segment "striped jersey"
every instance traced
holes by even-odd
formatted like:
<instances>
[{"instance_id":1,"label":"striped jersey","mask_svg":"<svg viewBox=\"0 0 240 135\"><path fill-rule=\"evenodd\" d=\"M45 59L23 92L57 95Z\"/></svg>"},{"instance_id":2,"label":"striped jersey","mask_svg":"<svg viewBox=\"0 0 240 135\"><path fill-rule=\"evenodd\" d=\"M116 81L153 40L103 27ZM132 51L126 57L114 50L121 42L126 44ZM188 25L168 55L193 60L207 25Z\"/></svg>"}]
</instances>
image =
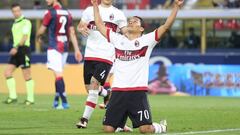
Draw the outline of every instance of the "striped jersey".
<instances>
[{"instance_id":1,"label":"striped jersey","mask_svg":"<svg viewBox=\"0 0 240 135\"><path fill-rule=\"evenodd\" d=\"M73 25L72 22L72 17L69 11L65 9L62 8L61 5L57 5L53 7L46 11L43 20L43 25L47 27L48 29L49 47L49 49L55 49L59 52L63 53L68 51L69 43L69 27Z\"/></svg>"},{"instance_id":2,"label":"striped jersey","mask_svg":"<svg viewBox=\"0 0 240 135\"><path fill-rule=\"evenodd\" d=\"M157 35L157 30L148 34L142 36L138 38L133 40L129 40L126 36L118 34L110 30L107 30L107 40L114 45L115 48L114 77L112 88L112 91L133 91L144 90L144 91L148 89L148 85L149 65L149 59L152 51L154 47L157 43L158 42Z\"/></svg>"},{"instance_id":3,"label":"striped jersey","mask_svg":"<svg viewBox=\"0 0 240 135\"><path fill-rule=\"evenodd\" d=\"M99 31L98 32L95 24L94 19L93 7L91 6L84 10L81 20L82 21L88 24L88 28L90 29L90 33L88 37L86 46L85 55L85 60L90 60L103 62L107 63L112 64L114 57L114 48L107 42L106 38L102 36L100 32ZM99 5L99 9L101 17L105 24L105 26L115 32L119 32L120 28L121 28L127 25L127 20L123 12L116 8L112 6L106 8Z\"/></svg>"}]
</instances>

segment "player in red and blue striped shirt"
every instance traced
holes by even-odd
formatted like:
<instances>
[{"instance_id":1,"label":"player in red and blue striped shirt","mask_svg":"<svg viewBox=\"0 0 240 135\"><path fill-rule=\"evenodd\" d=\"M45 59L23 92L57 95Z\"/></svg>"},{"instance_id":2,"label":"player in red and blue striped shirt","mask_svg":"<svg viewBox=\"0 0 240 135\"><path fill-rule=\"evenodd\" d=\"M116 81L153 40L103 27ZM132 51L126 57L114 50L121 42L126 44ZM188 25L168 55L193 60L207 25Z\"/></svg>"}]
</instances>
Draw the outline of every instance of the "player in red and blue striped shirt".
<instances>
[{"instance_id":1,"label":"player in red and blue striped shirt","mask_svg":"<svg viewBox=\"0 0 240 135\"><path fill-rule=\"evenodd\" d=\"M54 108L61 108L65 109L69 108L69 107L66 96L65 90L65 86L62 71L63 73L63 68L66 62L68 54L67 52L68 50L70 40L71 40L74 47L75 53L75 58L79 63L82 59L82 56L79 50L78 43L73 25L72 21L72 17L70 13L67 9L64 9L61 5L59 0L46 0L47 4L50 8L45 13L43 20L43 22L37 34L37 38L38 38L48 29L49 44L47 54L48 59L47 66L47 67L53 71L56 79L55 84L56 89L56 93L53 105ZM61 98L62 102L62 107L59 103L59 98Z\"/></svg>"}]
</instances>

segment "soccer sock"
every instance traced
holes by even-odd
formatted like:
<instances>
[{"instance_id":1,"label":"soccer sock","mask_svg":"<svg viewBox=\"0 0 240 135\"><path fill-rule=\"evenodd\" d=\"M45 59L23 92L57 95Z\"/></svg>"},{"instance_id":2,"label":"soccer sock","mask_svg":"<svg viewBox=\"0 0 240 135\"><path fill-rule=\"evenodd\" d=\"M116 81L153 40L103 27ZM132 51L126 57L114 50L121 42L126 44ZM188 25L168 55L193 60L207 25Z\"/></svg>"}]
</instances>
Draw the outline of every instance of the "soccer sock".
<instances>
[{"instance_id":1,"label":"soccer sock","mask_svg":"<svg viewBox=\"0 0 240 135\"><path fill-rule=\"evenodd\" d=\"M110 89L110 83L109 82L105 82L104 86L101 86L100 88L99 95L105 97L108 95L108 89Z\"/></svg>"},{"instance_id":2,"label":"soccer sock","mask_svg":"<svg viewBox=\"0 0 240 135\"><path fill-rule=\"evenodd\" d=\"M107 90L102 86L100 86L100 88L99 95L105 97L108 95L108 90Z\"/></svg>"},{"instance_id":3,"label":"soccer sock","mask_svg":"<svg viewBox=\"0 0 240 135\"><path fill-rule=\"evenodd\" d=\"M62 77L58 77L57 79L56 77L55 87L56 85L56 92L55 99L57 99L60 95L60 97L62 101L62 103L67 103L67 100L65 90L65 86L64 81Z\"/></svg>"},{"instance_id":4,"label":"soccer sock","mask_svg":"<svg viewBox=\"0 0 240 135\"><path fill-rule=\"evenodd\" d=\"M31 79L30 79L26 81L27 95L27 100L31 102L34 102L34 81Z\"/></svg>"},{"instance_id":5,"label":"soccer sock","mask_svg":"<svg viewBox=\"0 0 240 135\"><path fill-rule=\"evenodd\" d=\"M162 133L163 131L163 127L158 123L154 123L152 124L155 130L155 133Z\"/></svg>"},{"instance_id":6,"label":"soccer sock","mask_svg":"<svg viewBox=\"0 0 240 135\"><path fill-rule=\"evenodd\" d=\"M8 77L10 78L6 78L8 79L6 80L9 91L9 98L14 99L18 98L17 97L16 90L16 83L14 78L12 77Z\"/></svg>"},{"instance_id":7,"label":"soccer sock","mask_svg":"<svg viewBox=\"0 0 240 135\"><path fill-rule=\"evenodd\" d=\"M103 87L106 89L109 89L111 87L109 82L105 82Z\"/></svg>"},{"instance_id":8,"label":"soccer sock","mask_svg":"<svg viewBox=\"0 0 240 135\"><path fill-rule=\"evenodd\" d=\"M92 113L94 110L96 106L98 99L98 90L89 90L89 92L86 103L85 108L83 115L83 117L89 120L92 114Z\"/></svg>"}]
</instances>

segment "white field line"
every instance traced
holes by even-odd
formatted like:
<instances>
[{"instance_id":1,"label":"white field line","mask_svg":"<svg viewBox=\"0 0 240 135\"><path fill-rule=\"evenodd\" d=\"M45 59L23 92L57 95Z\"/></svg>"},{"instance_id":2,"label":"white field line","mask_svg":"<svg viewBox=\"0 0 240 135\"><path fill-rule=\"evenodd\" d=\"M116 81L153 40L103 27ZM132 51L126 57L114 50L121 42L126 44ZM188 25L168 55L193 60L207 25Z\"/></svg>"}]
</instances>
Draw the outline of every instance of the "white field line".
<instances>
[{"instance_id":1,"label":"white field line","mask_svg":"<svg viewBox=\"0 0 240 135\"><path fill-rule=\"evenodd\" d=\"M188 135L199 134L203 134L214 133L227 132L240 131L240 128L235 128L237 129L223 129L215 130L201 131L186 132L178 133L172 133L166 135Z\"/></svg>"}]
</instances>

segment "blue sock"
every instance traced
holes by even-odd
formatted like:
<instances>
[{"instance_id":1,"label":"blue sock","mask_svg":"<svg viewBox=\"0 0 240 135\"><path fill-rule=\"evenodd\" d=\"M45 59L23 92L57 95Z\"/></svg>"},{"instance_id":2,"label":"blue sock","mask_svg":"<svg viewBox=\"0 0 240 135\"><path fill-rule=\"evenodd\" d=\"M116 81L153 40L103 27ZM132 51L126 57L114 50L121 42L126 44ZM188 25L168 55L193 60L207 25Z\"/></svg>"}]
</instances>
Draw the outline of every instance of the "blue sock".
<instances>
[{"instance_id":1,"label":"blue sock","mask_svg":"<svg viewBox=\"0 0 240 135\"><path fill-rule=\"evenodd\" d=\"M59 104L59 97L60 95L58 91L57 90L56 88L56 93L54 99L53 107L57 107Z\"/></svg>"},{"instance_id":2,"label":"blue sock","mask_svg":"<svg viewBox=\"0 0 240 135\"><path fill-rule=\"evenodd\" d=\"M65 86L64 81L62 77L58 77L60 78L57 78L55 83L56 89L56 93L59 93L59 95L62 101L62 103L65 103L63 104L67 103L67 100L65 92Z\"/></svg>"}]
</instances>

